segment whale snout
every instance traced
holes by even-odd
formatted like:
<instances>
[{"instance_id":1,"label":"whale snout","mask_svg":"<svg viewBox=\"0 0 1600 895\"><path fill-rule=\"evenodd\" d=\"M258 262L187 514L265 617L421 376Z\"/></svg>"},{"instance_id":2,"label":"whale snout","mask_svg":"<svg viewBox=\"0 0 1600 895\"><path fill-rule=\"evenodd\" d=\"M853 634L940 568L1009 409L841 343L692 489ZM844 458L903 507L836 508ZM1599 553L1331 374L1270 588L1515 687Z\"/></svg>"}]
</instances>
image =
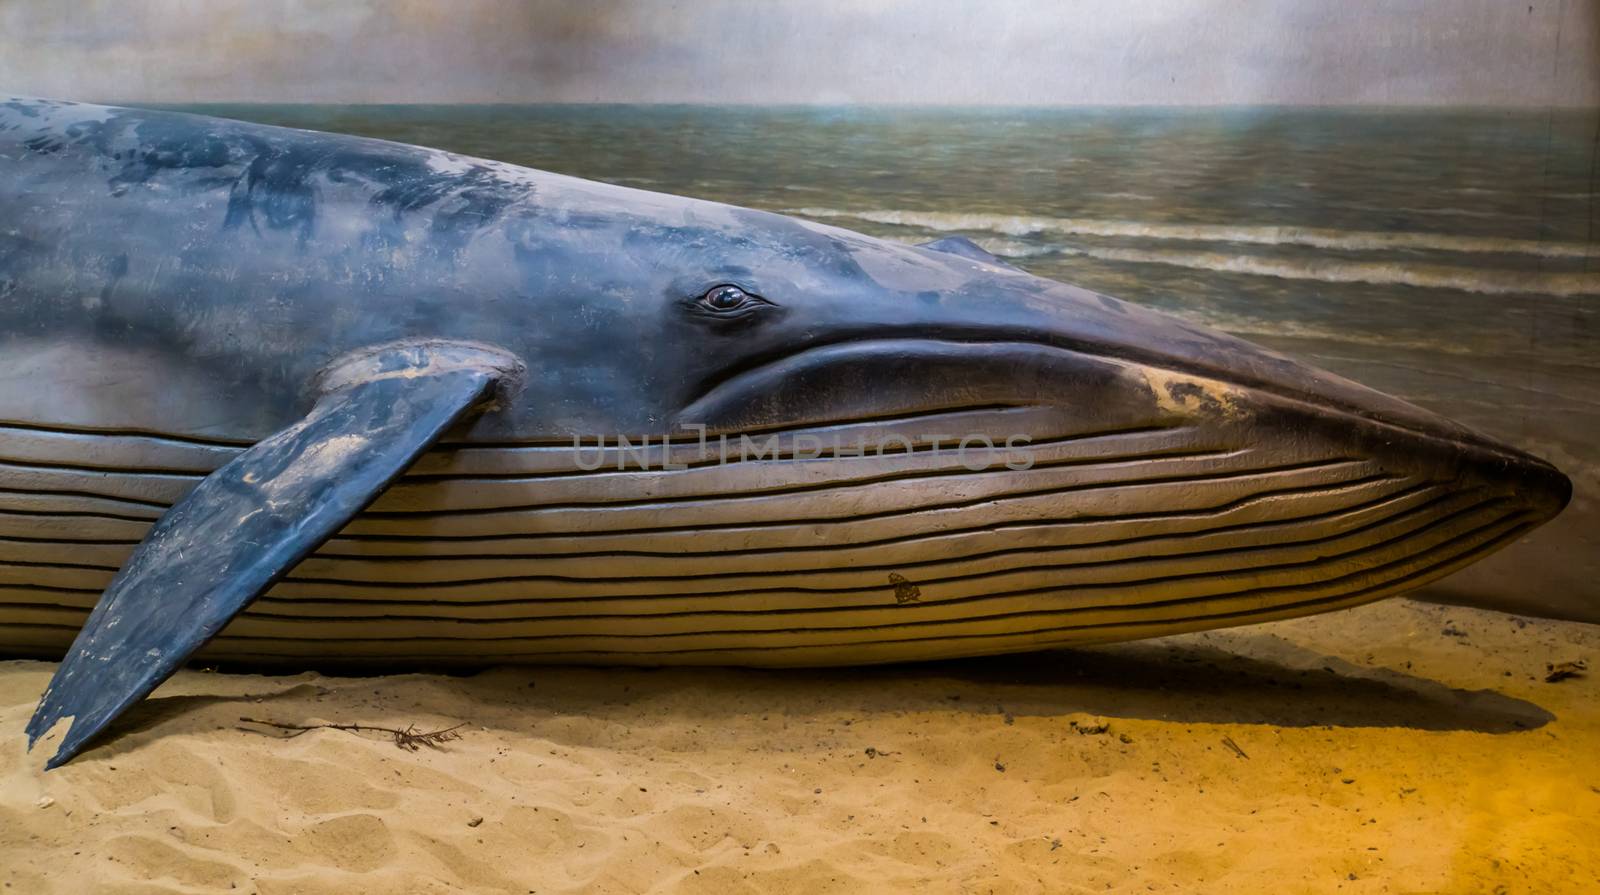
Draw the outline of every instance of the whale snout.
<instances>
[{"instance_id":1,"label":"whale snout","mask_svg":"<svg viewBox=\"0 0 1600 895\"><path fill-rule=\"evenodd\" d=\"M1548 461L1506 445L1496 450L1463 450L1456 444L1448 443L1433 446L1433 450L1445 455L1444 463L1449 463L1451 454L1460 454L1455 461L1460 468L1462 481L1503 493L1508 504L1539 523L1553 519L1568 505L1572 495L1572 481Z\"/></svg>"},{"instance_id":2,"label":"whale snout","mask_svg":"<svg viewBox=\"0 0 1600 895\"><path fill-rule=\"evenodd\" d=\"M1390 474L1443 483L1465 491L1476 489L1530 529L1557 516L1571 499L1572 483L1559 469L1539 457L1424 408L1253 343L1163 314L1052 282L1042 289L1050 301L1036 306L1044 339L1114 361L1132 364L1145 378L1159 407L1230 432L1235 442L1281 453L1317 444L1332 452L1378 463Z\"/></svg>"},{"instance_id":3,"label":"whale snout","mask_svg":"<svg viewBox=\"0 0 1600 895\"><path fill-rule=\"evenodd\" d=\"M1556 517L1571 500L1572 484L1568 477L1546 460L1382 394L1368 404L1347 390L1341 390L1341 403L1295 402L1273 395L1259 396L1259 407L1240 437L1263 445L1322 444L1331 453L1363 459L1397 480L1424 484L1439 495L1429 526L1459 529L1461 542L1473 541L1471 549L1447 564L1453 569L1510 544L1533 529Z\"/></svg>"},{"instance_id":4,"label":"whale snout","mask_svg":"<svg viewBox=\"0 0 1600 895\"><path fill-rule=\"evenodd\" d=\"M1503 467L1496 463L1484 471L1489 476L1501 475L1510 481L1521 499L1528 505L1529 511L1538 515L1542 521L1553 519L1570 503L1573 491L1571 479L1551 464L1534 456L1523 454Z\"/></svg>"},{"instance_id":5,"label":"whale snout","mask_svg":"<svg viewBox=\"0 0 1600 895\"><path fill-rule=\"evenodd\" d=\"M1229 444L1287 461L1308 456L1347 463L1376 478L1385 496L1371 513L1362 501L1344 505L1329 516L1296 513L1314 521L1308 533L1330 548L1302 569L1307 592L1330 592L1329 601L1303 603L1307 610L1352 604L1418 589L1514 544L1561 513L1572 498L1572 481L1551 463L1526 451L1419 406L1247 342L1173 322L1107 350L1149 355L1154 363L1143 370L1157 404L1180 412L1190 423ZM1307 508L1320 507L1325 495L1313 490L1281 498ZM1505 605L1538 612L1537 596L1510 594Z\"/></svg>"}]
</instances>

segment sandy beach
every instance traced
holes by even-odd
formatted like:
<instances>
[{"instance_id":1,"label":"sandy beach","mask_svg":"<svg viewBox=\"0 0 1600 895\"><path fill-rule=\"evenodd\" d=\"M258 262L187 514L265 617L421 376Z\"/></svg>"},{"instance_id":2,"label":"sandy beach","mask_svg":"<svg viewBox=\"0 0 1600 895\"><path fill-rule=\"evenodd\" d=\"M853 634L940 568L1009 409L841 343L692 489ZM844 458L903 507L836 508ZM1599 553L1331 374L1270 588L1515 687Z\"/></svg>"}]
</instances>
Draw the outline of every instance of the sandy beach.
<instances>
[{"instance_id":1,"label":"sandy beach","mask_svg":"<svg viewBox=\"0 0 1600 895\"><path fill-rule=\"evenodd\" d=\"M1545 663L1599 658L1600 628L1396 600L1330 616L1090 650L862 670L798 671L499 668L474 675L264 676L185 670L125 719L114 737L59 771L40 771L53 743L27 753L22 729L54 666L29 661L0 662L0 882L19 893L838 892L1574 892L1600 888L1600 684L1593 675L1546 683ZM294 737L240 717L290 724L355 723L436 730L461 724L460 739L412 753L381 734L319 729Z\"/></svg>"}]
</instances>

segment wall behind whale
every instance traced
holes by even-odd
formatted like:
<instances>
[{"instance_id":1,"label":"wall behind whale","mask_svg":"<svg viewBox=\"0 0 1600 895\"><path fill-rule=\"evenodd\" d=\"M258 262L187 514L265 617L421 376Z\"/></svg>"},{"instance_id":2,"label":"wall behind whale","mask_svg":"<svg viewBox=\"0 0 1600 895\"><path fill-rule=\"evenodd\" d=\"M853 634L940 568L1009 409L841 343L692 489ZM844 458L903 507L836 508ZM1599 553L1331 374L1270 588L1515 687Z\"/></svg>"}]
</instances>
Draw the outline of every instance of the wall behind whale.
<instances>
[{"instance_id":1,"label":"wall behind whale","mask_svg":"<svg viewBox=\"0 0 1600 895\"><path fill-rule=\"evenodd\" d=\"M1140 0L1112 5L1087 0L893 1L866 4L836 0L682 0L671 7L620 0L446 3L218 0L204 10L173 0L71 3L0 2L0 88L21 93L137 103L199 103L235 117L383 136L604 180L780 210L904 240L962 233L1035 272L1149 304L1246 336L1444 413L1552 460L1575 480L1573 506L1523 543L1435 586L1434 595L1509 609L1535 604L1600 621L1600 249L1595 248L1600 153L1600 5L1590 0L1414 0L1352 3L1345 0Z\"/></svg>"},{"instance_id":2,"label":"wall behind whale","mask_svg":"<svg viewBox=\"0 0 1600 895\"><path fill-rule=\"evenodd\" d=\"M8 0L0 3L0 83L14 92L108 100L387 103L500 102L648 102L781 104L1096 105L1337 104L1549 106L1591 105L1600 94L1594 7L1590 0L916 0L676 0L670 4L633 0L184 0Z\"/></svg>"}]
</instances>

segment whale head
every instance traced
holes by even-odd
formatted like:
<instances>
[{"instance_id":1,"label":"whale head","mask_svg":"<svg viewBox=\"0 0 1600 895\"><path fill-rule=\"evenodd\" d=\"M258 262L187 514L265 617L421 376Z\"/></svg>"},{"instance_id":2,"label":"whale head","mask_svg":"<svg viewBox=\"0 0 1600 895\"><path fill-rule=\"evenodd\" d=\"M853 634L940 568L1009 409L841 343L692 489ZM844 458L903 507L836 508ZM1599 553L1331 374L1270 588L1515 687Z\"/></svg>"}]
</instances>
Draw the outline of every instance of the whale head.
<instances>
[{"instance_id":1,"label":"whale head","mask_svg":"<svg viewBox=\"0 0 1600 895\"><path fill-rule=\"evenodd\" d=\"M778 568L797 547L813 551L806 569L830 562L952 601L992 600L996 631L1047 629L1067 642L1136 636L1282 617L1353 605L1423 585L1505 546L1559 513L1572 494L1569 480L1549 463L1423 409L1237 338L1103 295L1027 274L959 241L918 248L766 212L705 206L669 225L653 222L633 232L630 261L654 277L628 297L653 309L649 332L621 350L641 355L639 377L668 399L655 411L675 439L697 442L695 473L731 500L700 536L701 545L771 549ZM755 521L789 525L783 538L745 527ZM773 473L784 462L803 472Z\"/></svg>"}]
</instances>

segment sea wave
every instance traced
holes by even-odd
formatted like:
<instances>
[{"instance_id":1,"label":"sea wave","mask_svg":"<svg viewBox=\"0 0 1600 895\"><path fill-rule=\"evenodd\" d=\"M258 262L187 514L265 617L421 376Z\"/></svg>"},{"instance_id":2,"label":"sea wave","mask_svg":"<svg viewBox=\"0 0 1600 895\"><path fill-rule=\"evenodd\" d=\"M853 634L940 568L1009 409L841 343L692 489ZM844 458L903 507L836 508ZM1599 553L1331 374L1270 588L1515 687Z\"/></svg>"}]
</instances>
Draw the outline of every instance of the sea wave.
<instances>
[{"instance_id":1,"label":"sea wave","mask_svg":"<svg viewBox=\"0 0 1600 895\"><path fill-rule=\"evenodd\" d=\"M975 241L980 247L997 256L1012 258L1024 258L1055 254L1063 252L1062 246L1043 245L1010 239L981 238Z\"/></svg>"},{"instance_id":2,"label":"sea wave","mask_svg":"<svg viewBox=\"0 0 1600 895\"><path fill-rule=\"evenodd\" d=\"M1533 294L1565 297L1600 294L1600 274L1488 269L1396 262L1360 262L1335 259L1281 259L1216 252L1124 249L1114 248L1062 248L1061 254L1117 262L1169 265L1202 270L1334 283L1361 283L1447 289L1485 294Z\"/></svg>"},{"instance_id":3,"label":"sea wave","mask_svg":"<svg viewBox=\"0 0 1600 895\"><path fill-rule=\"evenodd\" d=\"M1484 294L1517 294L1569 296L1600 294L1600 273L1569 273L1489 269L1393 262L1354 262L1335 259L1276 259L1216 252L1071 247L1044 245L1003 238L979 238L974 242L995 256L1018 259L1054 255L1061 257L1082 257L1115 262L1166 265L1208 271L1336 283L1360 283L1447 289Z\"/></svg>"},{"instance_id":4,"label":"sea wave","mask_svg":"<svg viewBox=\"0 0 1600 895\"><path fill-rule=\"evenodd\" d=\"M1352 327L1334 328L1316 325L1300 320L1271 319L1192 307L1163 309L1168 313L1200 325L1207 326L1244 337L1263 338L1280 338L1350 344L1468 356L1481 353L1481 347L1462 343L1453 335L1445 335L1438 339L1424 339L1413 336L1399 336L1387 330Z\"/></svg>"},{"instance_id":5,"label":"sea wave","mask_svg":"<svg viewBox=\"0 0 1600 895\"><path fill-rule=\"evenodd\" d=\"M1044 233L1109 237L1132 237L1161 240L1224 242L1253 245L1297 245L1317 248L1360 251L1415 249L1470 253L1518 254L1556 258L1600 257L1600 247L1584 243L1423 232L1365 231L1268 225L1198 224L994 214L883 209L854 211L812 207L788 209L787 213L812 218L843 218L936 231L987 231L1001 236L1022 237Z\"/></svg>"},{"instance_id":6,"label":"sea wave","mask_svg":"<svg viewBox=\"0 0 1600 895\"><path fill-rule=\"evenodd\" d=\"M1115 192L1092 192L1087 195L1096 198L1121 199L1132 201L1156 201L1157 197L1151 195L1134 192L1119 191Z\"/></svg>"}]
</instances>

